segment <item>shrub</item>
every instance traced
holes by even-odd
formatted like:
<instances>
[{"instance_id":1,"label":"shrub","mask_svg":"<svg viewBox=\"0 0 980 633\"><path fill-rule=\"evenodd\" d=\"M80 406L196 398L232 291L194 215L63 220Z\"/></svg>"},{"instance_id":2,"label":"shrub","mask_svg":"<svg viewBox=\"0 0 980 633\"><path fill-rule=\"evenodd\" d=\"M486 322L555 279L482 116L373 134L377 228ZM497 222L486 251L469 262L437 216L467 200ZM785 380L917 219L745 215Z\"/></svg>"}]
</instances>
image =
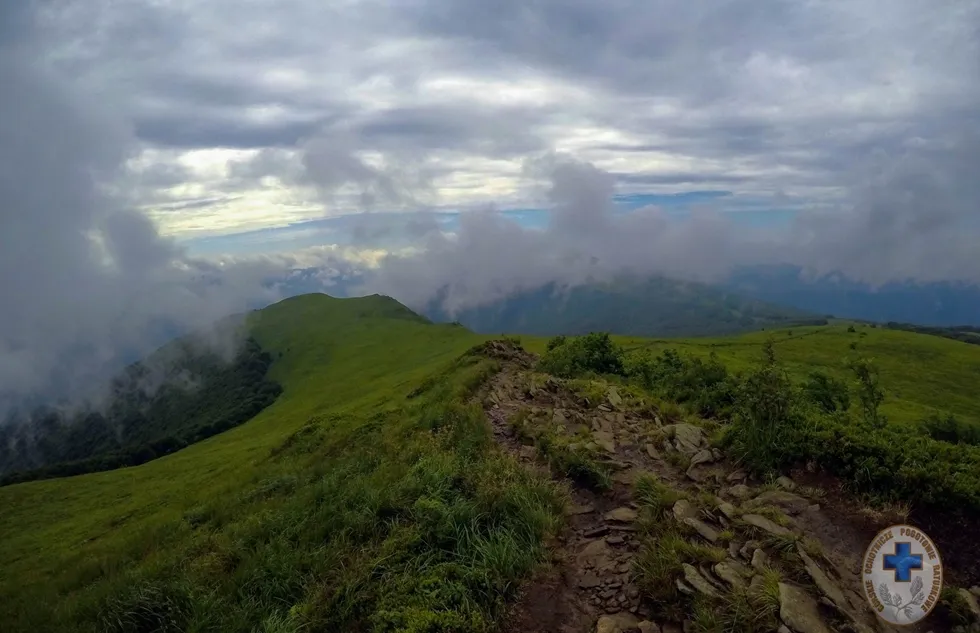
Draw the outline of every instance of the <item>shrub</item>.
<instances>
[{"instance_id":1,"label":"shrub","mask_svg":"<svg viewBox=\"0 0 980 633\"><path fill-rule=\"evenodd\" d=\"M608 333L592 333L588 335L569 339L557 337L549 342L547 351L539 362L540 369L557 376L567 378L590 374L624 374L623 353L620 347L613 342Z\"/></svg>"},{"instance_id":2,"label":"shrub","mask_svg":"<svg viewBox=\"0 0 980 633\"><path fill-rule=\"evenodd\" d=\"M878 371L871 360L862 358L850 361L849 366L857 379L858 385L858 396L861 404L864 421L873 428L877 429L884 428L887 423L887 418L879 412L879 408L884 399L884 393L880 386Z\"/></svg>"},{"instance_id":3,"label":"shrub","mask_svg":"<svg viewBox=\"0 0 980 633\"><path fill-rule=\"evenodd\" d=\"M547 344L547 350L550 351L565 344L567 339L564 335L559 335L550 339Z\"/></svg>"},{"instance_id":4,"label":"shrub","mask_svg":"<svg viewBox=\"0 0 980 633\"><path fill-rule=\"evenodd\" d=\"M777 363L772 342L767 342L764 347L763 364L755 371L747 376L738 389L731 427L725 439L739 458L756 471L772 470L786 463L792 453L789 449L796 439L796 435L805 422L796 394L786 373Z\"/></svg>"},{"instance_id":5,"label":"shrub","mask_svg":"<svg viewBox=\"0 0 980 633\"><path fill-rule=\"evenodd\" d=\"M646 388L677 402L690 404L695 413L703 417L725 417L734 403L737 380L729 374L727 369L712 351L707 361L694 357L683 357L672 349L667 349L654 359L647 351L636 351L627 356L624 365L626 375Z\"/></svg>"},{"instance_id":6,"label":"shrub","mask_svg":"<svg viewBox=\"0 0 980 633\"><path fill-rule=\"evenodd\" d=\"M921 421L921 426L928 436L935 440L956 444L965 444L973 446L980 446L980 425L960 420L951 415L944 417L934 413Z\"/></svg>"},{"instance_id":7,"label":"shrub","mask_svg":"<svg viewBox=\"0 0 980 633\"><path fill-rule=\"evenodd\" d=\"M826 413L833 413L837 411L847 411L850 407L850 397L847 386L843 381L836 379L818 371L810 373L803 385L803 391L806 397Z\"/></svg>"},{"instance_id":8,"label":"shrub","mask_svg":"<svg viewBox=\"0 0 980 633\"><path fill-rule=\"evenodd\" d=\"M890 426L874 430L852 423L847 419L828 416L799 431L786 450L786 459L792 461L813 460L826 470L848 481L856 491L875 494L885 500L902 500L916 505L942 509L980 511L980 448L934 440L901 427Z\"/></svg>"}]
</instances>

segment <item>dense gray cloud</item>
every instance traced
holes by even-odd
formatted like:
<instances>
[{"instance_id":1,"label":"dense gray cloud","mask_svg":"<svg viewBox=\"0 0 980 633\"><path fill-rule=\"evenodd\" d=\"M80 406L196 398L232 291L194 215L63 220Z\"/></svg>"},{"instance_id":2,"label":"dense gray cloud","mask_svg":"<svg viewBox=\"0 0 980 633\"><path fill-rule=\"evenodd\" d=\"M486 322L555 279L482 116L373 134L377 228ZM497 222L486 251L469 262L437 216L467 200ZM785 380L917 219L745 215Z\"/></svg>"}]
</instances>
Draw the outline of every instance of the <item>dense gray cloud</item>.
<instances>
[{"instance_id":1,"label":"dense gray cloud","mask_svg":"<svg viewBox=\"0 0 980 633\"><path fill-rule=\"evenodd\" d=\"M737 234L724 215L713 211L695 214L687 223L671 222L660 209L644 208L628 214L616 214L612 201L614 178L590 164L559 156L548 156L530 165L528 172L545 176L550 207L549 223L544 230L530 229L489 209L462 215L456 234L429 233L420 253L389 256L366 282L362 291L386 293L418 309L438 295L448 312L501 299L519 290L532 289L551 282L569 285L606 279L625 271L708 281L716 280L743 258L757 259L760 235Z\"/></svg>"},{"instance_id":2,"label":"dense gray cloud","mask_svg":"<svg viewBox=\"0 0 980 633\"><path fill-rule=\"evenodd\" d=\"M624 270L712 280L738 264L790 261L818 271L838 270L874 282L903 278L979 280L976 166L980 160L980 4L972 0L811 2L744 0L709 5L673 0L557 0L486 2L475 0L342 1L325 5L314 0L92 1L2 3L0 14L0 283L0 383L20 392L44 388L65 358L80 358L79 367L107 366L130 351L142 352L162 319L190 327L277 295L261 283L300 262L287 256L217 264L189 257L167 231L210 234L290 224L294 217L368 211L349 223L353 245L411 244L423 252L388 258L369 285L419 306L447 286L452 306L484 301L555 280L571 283ZM680 193L694 188L731 194L699 203L683 222L652 206L623 215L610 204L613 193ZM492 209L538 205L553 209L545 230L523 228ZM793 210L793 223L752 228L733 220L732 210ZM488 209L464 214L450 232L441 221L445 209ZM327 248L327 269L344 257ZM410 212L398 221L376 211Z\"/></svg>"},{"instance_id":3,"label":"dense gray cloud","mask_svg":"<svg viewBox=\"0 0 980 633\"><path fill-rule=\"evenodd\" d=\"M425 197L425 203L453 204L458 197L492 203L488 194L469 194L476 179L491 182L511 176L486 160L516 161L550 149L574 152L618 175L621 186L679 189L693 185L756 191L791 191L815 200L841 202L842 182L876 150L900 151L907 138L955 137L977 105L980 80L977 2L948 0L930 6L914 0L895 0L884 10L877 0L811 3L782 0L738 0L714 6L667 0L501 2L410 0L393 5L367 0L322 4L310 0L254 1L87 3L75 1L44 12L43 31L60 69L86 83L125 94L125 106L141 139L156 146L184 149L221 147L288 150L326 139L344 139L350 159L335 172L363 183L364 154L383 158L385 171L409 171L443 195ZM412 202L400 173L399 194L375 175L366 197L377 205ZM238 178L225 184L239 189L249 184Z\"/></svg>"},{"instance_id":4,"label":"dense gray cloud","mask_svg":"<svg viewBox=\"0 0 980 633\"><path fill-rule=\"evenodd\" d=\"M32 63L31 42L22 40L0 43L0 83L6 91L0 107L0 302L0 409L13 398L52 393L73 396L87 393L123 362L141 356L160 343L164 332L201 327L224 315L243 310L250 300L274 298L260 283L269 271L254 265L217 270L213 265L187 258L180 247L159 235L156 227L147 217L125 207L120 199L109 194L108 186L119 176L121 164L134 150L128 130L106 115L107 107L64 88L43 67Z\"/></svg>"},{"instance_id":5,"label":"dense gray cloud","mask_svg":"<svg viewBox=\"0 0 980 633\"><path fill-rule=\"evenodd\" d=\"M660 208L644 208L625 214L615 212L612 202L614 178L589 164L565 158L549 157L530 170L548 176L551 218L545 230L525 229L515 221L489 211L464 215L456 234L432 233L422 253L388 257L363 289L390 294L419 309L438 295L449 312L486 303L551 282L569 285L610 278L624 272L661 275L706 282L722 281L738 265L795 263L814 275L841 271L874 284L909 279L924 282L957 279L980 283L980 265L976 248L980 219L975 201L980 199L980 187L972 171L980 157L980 136L970 135L942 147L913 147L896 156L881 156L862 170L849 197L854 203L828 211L800 212L788 227L751 229L735 225L729 215L708 207L694 211L685 221L670 220Z\"/></svg>"}]
</instances>

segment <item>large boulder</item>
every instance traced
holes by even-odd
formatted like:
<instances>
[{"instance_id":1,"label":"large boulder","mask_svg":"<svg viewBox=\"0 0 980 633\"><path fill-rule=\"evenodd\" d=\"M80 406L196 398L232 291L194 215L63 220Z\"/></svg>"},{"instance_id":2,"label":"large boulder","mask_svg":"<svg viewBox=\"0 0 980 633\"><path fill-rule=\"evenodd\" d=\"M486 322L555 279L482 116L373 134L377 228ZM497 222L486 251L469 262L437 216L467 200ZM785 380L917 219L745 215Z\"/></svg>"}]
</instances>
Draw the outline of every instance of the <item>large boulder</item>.
<instances>
[{"instance_id":1,"label":"large boulder","mask_svg":"<svg viewBox=\"0 0 980 633\"><path fill-rule=\"evenodd\" d=\"M681 499L676 501L672 509L675 519L680 522L687 518L698 518L698 511L687 499Z\"/></svg>"},{"instance_id":2,"label":"large boulder","mask_svg":"<svg viewBox=\"0 0 980 633\"><path fill-rule=\"evenodd\" d=\"M610 405L615 408L619 408L623 403L622 398L615 387L609 387L607 394L607 398Z\"/></svg>"},{"instance_id":3,"label":"large boulder","mask_svg":"<svg viewBox=\"0 0 980 633\"><path fill-rule=\"evenodd\" d=\"M711 543L717 542L720 536L718 531L697 518L686 517L681 522L693 529L704 539Z\"/></svg>"},{"instance_id":4,"label":"large boulder","mask_svg":"<svg viewBox=\"0 0 980 633\"><path fill-rule=\"evenodd\" d=\"M799 633L832 633L820 617L816 601L803 589L794 585L779 582L780 612L780 618L790 629Z\"/></svg>"},{"instance_id":5,"label":"large boulder","mask_svg":"<svg viewBox=\"0 0 980 633\"><path fill-rule=\"evenodd\" d=\"M792 534L792 531L775 523L769 519L760 515L752 514L744 514L741 518L744 522L756 527L776 536L788 536Z\"/></svg>"},{"instance_id":6,"label":"large boulder","mask_svg":"<svg viewBox=\"0 0 980 633\"><path fill-rule=\"evenodd\" d=\"M686 454L693 455L698 452L705 442L703 429L694 425L683 423L679 423L662 427L671 441L672 439L672 446L678 451Z\"/></svg>"},{"instance_id":7,"label":"large boulder","mask_svg":"<svg viewBox=\"0 0 980 633\"><path fill-rule=\"evenodd\" d=\"M798 514L804 512L810 506L810 502L805 498L791 492L783 490L771 490L762 493L745 504L746 509L768 505L775 506L790 514Z\"/></svg>"},{"instance_id":8,"label":"large boulder","mask_svg":"<svg viewBox=\"0 0 980 633\"><path fill-rule=\"evenodd\" d=\"M733 566L726 562L721 562L714 566L714 573L721 579L727 583L734 589L746 588L746 582L744 578Z\"/></svg>"},{"instance_id":9,"label":"large boulder","mask_svg":"<svg viewBox=\"0 0 980 633\"><path fill-rule=\"evenodd\" d=\"M597 622L595 631L598 633L634 633L639 630L638 626L639 622L637 618L632 614L624 612L614 614L601 616Z\"/></svg>"},{"instance_id":10,"label":"large boulder","mask_svg":"<svg viewBox=\"0 0 980 633\"><path fill-rule=\"evenodd\" d=\"M807 572L813 580L818 589L825 595L842 611L847 611L848 603L841 589L807 553L798 544L797 552L803 562Z\"/></svg>"},{"instance_id":11,"label":"large boulder","mask_svg":"<svg viewBox=\"0 0 980 633\"><path fill-rule=\"evenodd\" d=\"M714 587L707 579L703 577L699 571L690 564L683 563L684 579L686 583L697 591L712 597L717 597L718 593Z\"/></svg>"},{"instance_id":12,"label":"large boulder","mask_svg":"<svg viewBox=\"0 0 980 633\"><path fill-rule=\"evenodd\" d=\"M792 491L797 487L794 481L788 477L784 476L781 476L776 479L777 486L778 485L786 490Z\"/></svg>"},{"instance_id":13,"label":"large boulder","mask_svg":"<svg viewBox=\"0 0 980 633\"><path fill-rule=\"evenodd\" d=\"M593 441L600 447L608 453L612 454L616 454L616 444L614 436L611 432L603 431L594 431L592 434Z\"/></svg>"},{"instance_id":14,"label":"large boulder","mask_svg":"<svg viewBox=\"0 0 980 633\"><path fill-rule=\"evenodd\" d=\"M632 522L636 520L638 516L636 510L626 507L621 507L605 513L604 518L608 521L626 523Z\"/></svg>"},{"instance_id":15,"label":"large boulder","mask_svg":"<svg viewBox=\"0 0 980 633\"><path fill-rule=\"evenodd\" d=\"M752 554L751 559L751 566L760 572L764 571L769 565L769 556L763 549L755 549Z\"/></svg>"},{"instance_id":16,"label":"large boulder","mask_svg":"<svg viewBox=\"0 0 980 633\"><path fill-rule=\"evenodd\" d=\"M716 499L717 504L716 507L727 519L732 520L736 519L738 516L738 511L733 505L720 499Z\"/></svg>"},{"instance_id":17,"label":"large boulder","mask_svg":"<svg viewBox=\"0 0 980 633\"><path fill-rule=\"evenodd\" d=\"M742 500L749 498L752 494L752 489L748 486L744 484L736 484L725 491L726 494L737 499Z\"/></svg>"},{"instance_id":18,"label":"large boulder","mask_svg":"<svg viewBox=\"0 0 980 633\"><path fill-rule=\"evenodd\" d=\"M714 462L715 458L711 451L707 449L701 449L692 456L689 466L689 468L694 468L700 465Z\"/></svg>"},{"instance_id":19,"label":"large boulder","mask_svg":"<svg viewBox=\"0 0 980 633\"><path fill-rule=\"evenodd\" d=\"M590 566L599 569L607 567L614 555L611 549L603 539L591 541L577 554L578 564L584 567Z\"/></svg>"}]
</instances>

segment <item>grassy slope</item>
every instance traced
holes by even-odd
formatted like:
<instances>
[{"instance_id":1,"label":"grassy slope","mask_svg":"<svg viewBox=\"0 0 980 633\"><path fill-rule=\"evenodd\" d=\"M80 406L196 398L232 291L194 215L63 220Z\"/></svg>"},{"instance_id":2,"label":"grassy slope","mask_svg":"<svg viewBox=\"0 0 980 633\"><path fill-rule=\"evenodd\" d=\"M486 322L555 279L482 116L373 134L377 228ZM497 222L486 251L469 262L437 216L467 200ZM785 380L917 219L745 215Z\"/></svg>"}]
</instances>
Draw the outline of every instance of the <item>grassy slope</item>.
<instances>
[{"instance_id":1,"label":"grassy slope","mask_svg":"<svg viewBox=\"0 0 980 633\"><path fill-rule=\"evenodd\" d=\"M414 424L404 413L406 394L483 338L456 326L430 324L393 301L379 297L339 300L321 294L286 300L251 316L252 333L276 358L270 375L285 388L278 401L247 423L167 457L133 468L0 488L0 619L12 630L57 630L56 621L94 627L104 596L118 596L136 581L180 576L208 595L195 595L192 620L203 630L251 630L260 618L274 617L267 630L294 630L271 615L269 605L288 599L312 612L332 609L335 604L318 605L311 578L354 563L336 557L374 547L385 537L371 530L385 522L363 516L362 534L346 523L336 527L347 538L364 542L329 548L330 534L313 533L314 526L353 516L319 505L324 496L340 505L347 494L383 498L394 482L410 481L410 457L455 458L418 440ZM305 557L306 562L282 563L284 578L267 578L276 536L290 534L289 555ZM305 450L275 451L301 427L309 431ZM387 416L403 436L387 438L379 430L379 416ZM208 569L215 559L237 568L227 573ZM323 618L357 618L358 614L329 612ZM400 495L424 494L428 483ZM355 474L330 473L335 464ZM351 507L369 502L348 498ZM386 471L379 464L390 459L392 466Z\"/></svg>"},{"instance_id":2,"label":"grassy slope","mask_svg":"<svg viewBox=\"0 0 980 633\"><path fill-rule=\"evenodd\" d=\"M458 391L488 367L453 365L454 359L483 338L453 326L428 324L392 301L377 297L341 301L320 295L290 299L251 316L254 335L276 358L271 375L286 389L280 400L248 423L169 456L134 468L0 488L0 620L11 630L89 630L106 596L118 596L144 581L179 576L208 595L193 594L192 630L255 630L295 631L299 621L283 619L292 606L307 622L330 631L364 619L356 605L391 611L376 583L395 582L384 589L402 606L420 598L405 578L423 577L426 569L410 569L412 564L434 565L446 549L443 520L472 527L472 541L450 552L483 575L497 566L495 588L526 569L527 559L513 554L534 544L553 514L548 493L518 475L504 462L460 461L458 444L479 436L477 426L464 430L447 447L430 446L419 432L437 423L432 416L411 408L404 397L424 382ZM851 342L858 341L858 352L876 357L889 398L884 409L897 422L912 422L934 408L976 420L978 408L970 395L980 373L980 347L930 336L860 326L851 334L846 324L773 332L780 358L797 377L818 365L841 375ZM673 340L619 339L629 347L676 348L699 355L714 351L734 370L755 364L768 331L729 338ZM420 604L418 618L408 624L400 611L371 631L427 630L432 605ZM394 550L416 558L416 563L404 560L378 580L378 561L389 560ZM509 530L530 539L516 549L489 536ZM523 338L528 349L542 352L547 339ZM391 516L412 518L396 531L387 524ZM469 497L459 500L458 481ZM450 370L435 382L426 379Z\"/></svg>"},{"instance_id":3,"label":"grassy slope","mask_svg":"<svg viewBox=\"0 0 980 633\"><path fill-rule=\"evenodd\" d=\"M914 423L933 412L951 413L962 419L980 421L980 398L975 391L980 379L980 347L939 337L855 324L856 333L847 332L848 322L831 325L756 332L724 338L652 339L613 337L627 349L644 347L656 352L670 348L686 353L707 357L712 351L733 371L746 370L756 365L761 357L761 344L771 336L776 344L777 357L794 378L803 378L815 368L850 380L851 376L844 364L847 358L857 355L873 358L880 371L881 383L887 397L881 409L895 423ZM546 339L524 338L523 343L532 351L543 353ZM853 341L857 343L856 351L848 347Z\"/></svg>"},{"instance_id":4,"label":"grassy slope","mask_svg":"<svg viewBox=\"0 0 980 633\"><path fill-rule=\"evenodd\" d=\"M271 352L291 352L272 369L272 375L285 386L286 397L245 425L143 466L70 478L0 488L0 507L4 508L4 520L0 528L0 565L2 569L49 579L67 559L78 561L103 555L125 537L155 524L181 518L183 511L223 490L239 488L256 476L269 449L302 425L311 415L344 405L353 410L363 405L356 400L385 398L396 385L410 384L413 378L431 370L433 361L452 359L473 342L467 337L446 337L446 328L430 331L408 320L400 327L379 327L378 322L348 320L346 313L357 304L324 297L288 300L258 315L255 333ZM392 345L400 338L418 345L380 364L378 354L385 343ZM314 322L323 316L321 303L330 302L335 322L343 325L340 329ZM363 343L359 335L370 329L374 345ZM293 302L303 302L301 310L287 310ZM321 340L309 340L309 333L321 334Z\"/></svg>"}]
</instances>

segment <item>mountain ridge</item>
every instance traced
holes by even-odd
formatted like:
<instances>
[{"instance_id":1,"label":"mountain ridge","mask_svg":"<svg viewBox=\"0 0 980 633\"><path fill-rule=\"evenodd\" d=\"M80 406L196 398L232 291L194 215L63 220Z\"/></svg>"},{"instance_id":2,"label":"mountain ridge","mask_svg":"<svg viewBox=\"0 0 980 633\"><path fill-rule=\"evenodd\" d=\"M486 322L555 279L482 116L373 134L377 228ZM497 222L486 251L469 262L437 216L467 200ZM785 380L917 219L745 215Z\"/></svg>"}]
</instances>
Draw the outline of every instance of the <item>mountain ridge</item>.
<instances>
[{"instance_id":1,"label":"mountain ridge","mask_svg":"<svg viewBox=\"0 0 980 633\"><path fill-rule=\"evenodd\" d=\"M789 308L742 297L732 292L695 282L685 282L659 277L622 276L612 281L564 286L552 283L534 289L516 293L497 301L451 313L442 306L445 296L437 296L421 311L433 320L441 322L456 321L479 333L505 333L544 336L585 334L592 331L605 331L623 335L646 336L697 336L729 334L772 327L827 323L823 317L794 308Z\"/></svg>"},{"instance_id":2,"label":"mountain ridge","mask_svg":"<svg viewBox=\"0 0 980 633\"><path fill-rule=\"evenodd\" d=\"M692 545L682 527L658 521L663 536L634 568L627 540L645 538L641 524L627 525L642 512L659 521L675 515L657 491L621 469L622 463L646 465L666 454L679 427L706 440L716 432L743 438L753 410L739 403L744 393L769 393L793 403L775 429L793 433L789 443L757 443L762 456L790 466L814 454L822 468L889 501L910 490L940 508L948 496L980 507L974 476L980 456L966 416L976 396L968 388L980 366L980 348L932 336L853 323L744 334L736 338L654 340L596 335L555 341L532 337L499 341L451 324L429 322L392 298L379 295L350 299L317 294L289 298L245 317L247 332L273 360L267 376L283 387L276 401L245 422L180 450L134 467L0 487L0 620L10 632L124 633L139 626L164 631L205 630L296 633L302 630L491 632L503 624L525 588L549 587L535 572L564 552L560 534L583 517L567 507L564 476L614 484L613 495L585 497L594 505L588 524L606 532L575 543L619 553L613 567L639 570L621 583L624 597L591 587L609 608L638 605L638 612L664 623L707 618L675 584L691 553L725 561L731 552L708 543ZM877 355L884 387L897 392L877 419L888 426L871 429L860 406L823 414L802 398L814 388L829 390L833 407L853 390L843 358ZM973 524L950 520L927 529L954 544ZM693 455L672 455L663 476L688 478ZM966 549L950 547L949 572L972 569L975 557ZM575 376L548 369L548 356L579 355ZM932 465L906 459L908 448L921 446L946 460ZM826 498L807 491L838 522L836 488ZM771 341L786 365L758 367ZM755 494L771 490L762 474L743 474ZM690 499L716 516L714 499L692 494ZM650 557L661 551L681 557L665 566ZM745 526L736 521L725 528L745 543ZM919 421L921 413L944 413L935 423ZM790 520L772 510L765 516L791 526ZM586 615L581 630L593 630L596 618ZM605 352L616 363L595 365ZM520 349L542 352L540 363Z\"/></svg>"},{"instance_id":3,"label":"mountain ridge","mask_svg":"<svg viewBox=\"0 0 980 633\"><path fill-rule=\"evenodd\" d=\"M966 282L940 282L892 281L878 285L855 280L841 274L831 273L809 278L801 267L784 265L748 267L734 271L720 286L749 297L823 314L832 314L838 317L883 322L909 323L924 326L980 326L980 285Z\"/></svg>"}]
</instances>

